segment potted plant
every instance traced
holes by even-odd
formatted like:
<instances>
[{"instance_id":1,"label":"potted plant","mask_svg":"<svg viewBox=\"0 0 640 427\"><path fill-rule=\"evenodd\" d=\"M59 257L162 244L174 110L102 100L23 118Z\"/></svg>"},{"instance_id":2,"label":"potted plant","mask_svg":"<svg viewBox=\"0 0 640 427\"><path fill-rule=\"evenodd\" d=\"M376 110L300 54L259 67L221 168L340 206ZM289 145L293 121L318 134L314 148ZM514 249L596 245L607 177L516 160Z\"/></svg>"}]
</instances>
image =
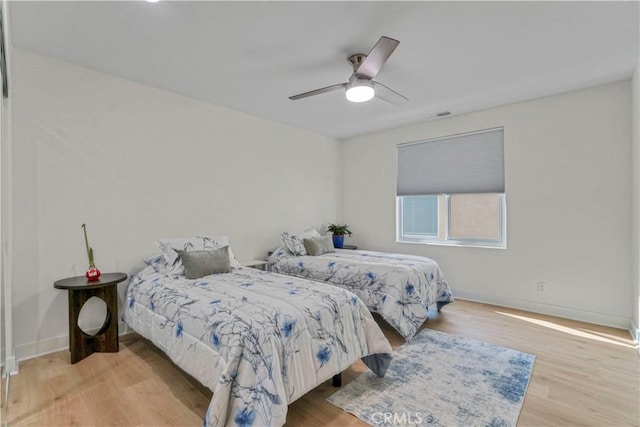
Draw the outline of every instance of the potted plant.
<instances>
[{"instance_id":1,"label":"potted plant","mask_svg":"<svg viewBox=\"0 0 640 427\"><path fill-rule=\"evenodd\" d=\"M342 225L338 224L328 224L327 230L333 234L333 244L335 248L342 248L344 243L344 235L352 236L352 232L351 232L346 224Z\"/></svg>"}]
</instances>

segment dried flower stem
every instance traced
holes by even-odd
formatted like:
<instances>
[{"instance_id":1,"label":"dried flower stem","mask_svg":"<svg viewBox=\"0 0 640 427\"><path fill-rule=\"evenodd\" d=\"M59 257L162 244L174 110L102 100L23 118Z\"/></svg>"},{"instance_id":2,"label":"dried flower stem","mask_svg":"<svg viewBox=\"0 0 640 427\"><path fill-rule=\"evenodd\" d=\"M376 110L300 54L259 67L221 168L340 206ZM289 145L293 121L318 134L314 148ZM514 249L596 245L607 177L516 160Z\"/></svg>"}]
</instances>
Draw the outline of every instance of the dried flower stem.
<instances>
[{"instance_id":1,"label":"dried flower stem","mask_svg":"<svg viewBox=\"0 0 640 427\"><path fill-rule=\"evenodd\" d=\"M95 267L94 263L93 252L92 248L89 247L86 229L86 224L82 224L81 228L83 228L86 248L89 264L90 267Z\"/></svg>"}]
</instances>

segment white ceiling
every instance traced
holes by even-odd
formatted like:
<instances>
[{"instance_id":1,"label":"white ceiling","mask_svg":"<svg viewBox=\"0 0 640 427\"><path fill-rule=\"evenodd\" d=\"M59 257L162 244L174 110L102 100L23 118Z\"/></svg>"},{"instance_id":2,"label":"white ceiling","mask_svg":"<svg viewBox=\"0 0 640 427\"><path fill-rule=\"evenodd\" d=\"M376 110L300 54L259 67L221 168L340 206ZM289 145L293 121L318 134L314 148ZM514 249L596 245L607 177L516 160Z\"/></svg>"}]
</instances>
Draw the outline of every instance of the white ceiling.
<instances>
[{"instance_id":1,"label":"white ceiling","mask_svg":"<svg viewBox=\"0 0 640 427\"><path fill-rule=\"evenodd\" d=\"M11 2L9 8L13 45L130 80L338 138L342 138L432 119L435 113L446 110L456 114L627 78L631 75L639 57L639 2L628 2L204 2L167 1L153 2ZM400 40L400 44L376 79L411 99L400 108L378 99L362 104L349 103L341 90L297 101L287 99L291 95L346 81L352 71L346 57L354 53L367 53L382 34Z\"/></svg>"}]
</instances>

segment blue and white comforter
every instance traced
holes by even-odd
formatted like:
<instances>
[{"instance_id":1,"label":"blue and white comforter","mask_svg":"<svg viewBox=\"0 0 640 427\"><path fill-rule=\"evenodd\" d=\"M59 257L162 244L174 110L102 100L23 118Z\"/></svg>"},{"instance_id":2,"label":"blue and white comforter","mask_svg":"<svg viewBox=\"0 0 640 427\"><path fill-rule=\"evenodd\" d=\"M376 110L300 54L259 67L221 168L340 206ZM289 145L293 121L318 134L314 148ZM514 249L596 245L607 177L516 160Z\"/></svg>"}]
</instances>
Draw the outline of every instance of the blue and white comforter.
<instances>
[{"instance_id":1,"label":"blue and white comforter","mask_svg":"<svg viewBox=\"0 0 640 427\"><path fill-rule=\"evenodd\" d=\"M438 308L453 301L452 294L441 270L435 261L426 257L359 250L345 250L337 249L335 253L329 253L318 256L295 256L291 254L282 246L268 258L268 269L274 272L333 284L349 290L361 298L370 310L378 313L408 341L414 336L420 327L428 319L428 306L436 304Z\"/></svg>"},{"instance_id":2,"label":"blue and white comforter","mask_svg":"<svg viewBox=\"0 0 640 427\"><path fill-rule=\"evenodd\" d=\"M336 287L247 268L234 269L232 273L211 275L193 281L172 273L162 256L149 262L149 266L132 277L126 292L126 305L122 318L129 326L160 348L180 367L214 392L205 419L205 426L246 425L283 425L286 419L287 405L317 385L343 370L360 358L382 377L391 359L391 347L364 304L354 294Z\"/></svg>"}]
</instances>

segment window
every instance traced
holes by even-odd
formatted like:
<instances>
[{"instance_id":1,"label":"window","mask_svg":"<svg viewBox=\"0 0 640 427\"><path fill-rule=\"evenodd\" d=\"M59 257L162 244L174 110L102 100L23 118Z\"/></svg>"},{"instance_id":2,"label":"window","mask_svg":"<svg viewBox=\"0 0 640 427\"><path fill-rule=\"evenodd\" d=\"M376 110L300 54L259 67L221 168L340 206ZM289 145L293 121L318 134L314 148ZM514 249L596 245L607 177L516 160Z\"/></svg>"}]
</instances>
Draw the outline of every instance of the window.
<instances>
[{"instance_id":1,"label":"window","mask_svg":"<svg viewBox=\"0 0 640 427\"><path fill-rule=\"evenodd\" d=\"M506 205L504 187L503 132L501 128L402 145L398 146L397 239L401 242L506 248Z\"/></svg>"},{"instance_id":2,"label":"window","mask_svg":"<svg viewBox=\"0 0 640 427\"><path fill-rule=\"evenodd\" d=\"M398 240L403 242L458 245L465 246L474 246L505 247L505 198L503 193L482 193L480 194L457 194L414 196L404 196L398 197Z\"/></svg>"}]
</instances>

